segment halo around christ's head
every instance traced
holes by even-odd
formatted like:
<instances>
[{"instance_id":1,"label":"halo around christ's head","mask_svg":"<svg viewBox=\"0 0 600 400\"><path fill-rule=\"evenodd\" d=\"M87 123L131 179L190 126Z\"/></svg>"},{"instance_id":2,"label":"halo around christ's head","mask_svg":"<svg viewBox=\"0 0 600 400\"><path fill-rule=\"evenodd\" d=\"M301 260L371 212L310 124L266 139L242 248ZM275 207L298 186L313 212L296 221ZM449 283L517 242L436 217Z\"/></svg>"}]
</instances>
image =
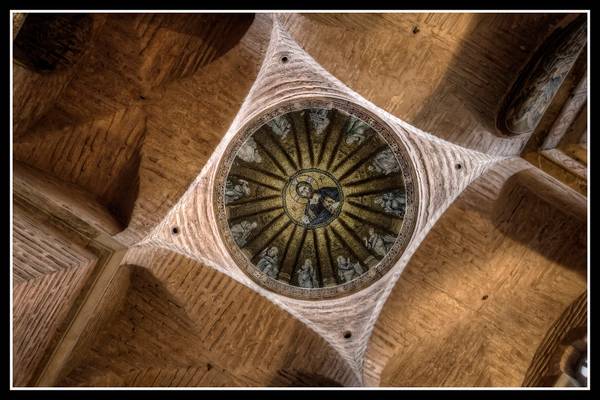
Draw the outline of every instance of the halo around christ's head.
<instances>
[{"instance_id":1,"label":"halo around christ's head","mask_svg":"<svg viewBox=\"0 0 600 400\"><path fill-rule=\"evenodd\" d=\"M277 293L296 298L317 300L342 296L358 291L379 279L396 263L411 237L414 229L418 202L415 186L414 170L404 147L397 135L386 125L361 107L339 99L311 98L286 103L264 112L241 129L226 150L218 166L215 181L215 210L220 234L228 250L238 266L258 284Z\"/></svg>"}]
</instances>

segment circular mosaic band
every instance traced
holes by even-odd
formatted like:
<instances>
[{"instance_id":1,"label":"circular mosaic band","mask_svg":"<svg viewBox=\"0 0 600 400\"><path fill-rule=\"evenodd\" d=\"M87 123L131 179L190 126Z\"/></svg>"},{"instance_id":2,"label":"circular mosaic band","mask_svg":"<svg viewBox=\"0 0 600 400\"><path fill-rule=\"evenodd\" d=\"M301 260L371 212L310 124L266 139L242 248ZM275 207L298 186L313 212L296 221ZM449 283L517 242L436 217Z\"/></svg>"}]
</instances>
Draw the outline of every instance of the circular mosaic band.
<instances>
[{"instance_id":1,"label":"circular mosaic band","mask_svg":"<svg viewBox=\"0 0 600 400\"><path fill-rule=\"evenodd\" d=\"M214 190L214 208L221 238L236 264L253 280L267 289L289 297L311 300L327 299L351 294L368 286L382 277L397 261L411 238L415 225L418 205L415 172L405 147L391 128L365 109L350 102L334 98L303 98L280 104L258 115L240 130L226 149L216 171Z\"/></svg>"}]
</instances>

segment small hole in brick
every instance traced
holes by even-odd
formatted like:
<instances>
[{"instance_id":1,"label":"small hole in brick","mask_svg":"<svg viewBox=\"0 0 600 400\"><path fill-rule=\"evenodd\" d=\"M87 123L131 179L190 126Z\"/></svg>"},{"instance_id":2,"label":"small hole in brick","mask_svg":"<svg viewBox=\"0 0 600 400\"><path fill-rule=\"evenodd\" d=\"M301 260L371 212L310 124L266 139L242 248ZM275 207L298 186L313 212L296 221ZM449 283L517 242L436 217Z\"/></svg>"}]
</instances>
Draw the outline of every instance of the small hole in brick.
<instances>
[{"instance_id":1,"label":"small hole in brick","mask_svg":"<svg viewBox=\"0 0 600 400\"><path fill-rule=\"evenodd\" d=\"M212 369L212 365L209 363L207 363L206 366L207 370L211 371L210 370Z\"/></svg>"},{"instance_id":2,"label":"small hole in brick","mask_svg":"<svg viewBox=\"0 0 600 400\"><path fill-rule=\"evenodd\" d=\"M179 232L179 228L177 227L173 227L172 229L172 233L174 234L178 234Z\"/></svg>"},{"instance_id":3,"label":"small hole in brick","mask_svg":"<svg viewBox=\"0 0 600 400\"><path fill-rule=\"evenodd\" d=\"M347 332L344 332L343 337L346 339L350 339L352 335L353 334L349 331L345 331Z\"/></svg>"},{"instance_id":4,"label":"small hole in brick","mask_svg":"<svg viewBox=\"0 0 600 400\"><path fill-rule=\"evenodd\" d=\"M283 63L287 63L289 60L287 56L283 56L281 59L282 64Z\"/></svg>"},{"instance_id":5,"label":"small hole in brick","mask_svg":"<svg viewBox=\"0 0 600 400\"><path fill-rule=\"evenodd\" d=\"M482 298L482 300L487 300L488 299L488 295L484 295Z\"/></svg>"},{"instance_id":6,"label":"small hole in brick","mask_svg":"<svg viewBox=\"0 0 600 400\"><path fill-rule=\"evenodd\" d=\"M455 165L455 168L458 170L462 169L462 165L459 163Z\"/></svg>"},{"instance_id":7,"label":"small hole in brick","mask_svg":"<svg viewBox=\"0 0 600 400\"><path fill-rule=\"evenodd\" d=\"M418 26L414 26L412 32L413 34L417 34L420 30Z\"/></svg>"}]
</instances>

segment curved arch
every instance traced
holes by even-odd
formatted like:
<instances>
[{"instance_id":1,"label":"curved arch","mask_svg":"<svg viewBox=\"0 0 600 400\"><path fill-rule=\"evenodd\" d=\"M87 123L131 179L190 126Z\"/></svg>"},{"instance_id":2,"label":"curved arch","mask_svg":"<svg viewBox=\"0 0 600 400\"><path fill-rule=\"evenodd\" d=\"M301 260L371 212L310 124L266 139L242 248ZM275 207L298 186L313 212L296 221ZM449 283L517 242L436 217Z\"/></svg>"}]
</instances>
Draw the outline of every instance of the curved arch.
<instances>
[{"instance_id":1,"label":"curved arch","mask_svg":"<svg viewBox=\"0 0 600 400\"><path fill-rule=\"evenodd\" d=\"M199 14L176 17L172 15L151 17L144 14L120 16L112 14L101 28L101 34L88 50L89 54L76 65L78 72L63 90L61 96L27 134L18 138L14 145L15 159L88 191L117 219L124 230L116 239L131 246L146 235L161 219L201 169L233 120L257 75L269 39L272 22L267 16L203 16ZM27 75L15 80L15 98L36 98L35 89L29 92L17 83L29 82ZM196 25L201 21L212 22L200 28ZM219 32L226 32L226 37L218 37ZM220 27L213 32L209 28L216 25ZM101 15L95 15L95 21L101 19ZM14 115L20 113L17 104Z\"/></svg>"},{"instance_id":2,"label":"curved arch","mask_svg":"<svg viewBox=\"0 0 600 400\"><path fill-rule=\"evenodd\" d=\"M144 247L130 250L113 286L119 289L104 300L104 312L95 324L87 329L73 354L77 355L68 362L59 385L76 386L104 385L125 386L290 386L310 383L331 385L333 381L350 384L352 375L336 352L319 336L290 315L251 290L222 274L183 256L164 249ZM312 375L323 377L312 381Z\"/></svg>"},{"instance_id":3,"label":"curved arch","mask_svg":"<svg viewBox=\"0 0 600 400\"><path fill-rule=\"evenodd\" d=\"M564 308L586 288L586 219L574 218L571 209L585 209L585 199L533 168L518 172L526 163L512 160L513 164L497 165L472 184L443 215L415 253L386 303L373 332L366 356L365 381L370 385L395 386L520 386L537 343Z\"/></svg>"},{"instance_id":4,"label":"curved arch","mask_svg":"<svg viewBox=\"0 0 600 400\"><path fill-rule=\"evenodd\" d=\"M19 124L15 124L15 136L28 136L79 124L115 113L115 109L130 106L151 95L152 91L177 80L191 76L203 68L215 62L240 45L254 21L254 14L33 14L28 18L15 42L15 62L18 67L15 76L15 115ZM21 66L33 71L26 74ZM34 102L37 107L27 104Z\"/></svg>"},{"instance_id":5,"label":"curved arch","mask_svg":"<svg viewBox=\"0 0 600 400\"><path fill-rule=\"evenodd\" d=\"M552 325L539 345L533 357L523 380L522 386L530 387L541 386L552 386L563 372L570 376L575 376L575 371L572 371L572 360L568 359L574 354L566 354L566 350L574 343L578 347L586 348L587 338L587 291L585 291L570 304Z\"/></svg>"},{"instance_id":6,"label":"curved arch","mask_svg":"<svg viewBox=\"0 0 600 400\"><path fill-rule=\"evenodd\" d=\"M517 155L528 138L505 138L497 136L495 122L497 108L519 70L526 61L530 53L564 15L490 14L456 13L398 13L397 14L305 15L291 14L283 17L284 25L293 38L324 68L354 90L376 105L416 127L464 147L495 155Z\"/></svg>"}]
</instances>

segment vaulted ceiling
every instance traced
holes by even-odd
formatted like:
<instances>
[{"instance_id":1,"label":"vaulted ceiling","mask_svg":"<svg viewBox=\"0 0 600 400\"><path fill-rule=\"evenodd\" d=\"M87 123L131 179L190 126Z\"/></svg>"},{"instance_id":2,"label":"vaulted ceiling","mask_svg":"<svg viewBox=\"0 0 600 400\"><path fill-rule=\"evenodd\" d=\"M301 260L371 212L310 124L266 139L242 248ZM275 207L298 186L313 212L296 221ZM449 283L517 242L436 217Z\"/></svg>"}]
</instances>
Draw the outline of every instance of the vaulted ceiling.
<instances>
[{"instance_id":1,"label":"vaulted ceiling","mask_svg":"<svg viewBox=\"0 0 600 400\"><path fill-rule=\"evenodd\" d=\"M582 103L569 102L585 80L586 51L577 50L534 131L516 136L499 130L497 119L515 91L524 97L532 84L523 79L541 53L555 34L578 22L574 14L262 14L31 14L15 19L13 75L13 385L24 386L520 386L557 373L546 361L570 330L586 325L585 317L570 318L575 303L581 309L587 289L587 232L586 165ZM325 220L278 202L278 192L301 204L299 180L316 192L318 179L331 201L324 206ZM356 183L368 196L408 190L406 214L399 215L372 199L350 201ZM227 229L257 213L265 213L249 248ZM542 152L540 143L566 119L569 130L560 144ZM389 232L391 246L378 248L367 240L369 224ZM312 257L318 274L308 287L297 276L301 264ZM339 256L350 265L366 260L351 279L333 272ZM249 136L266 162L258 166L239 149ZM308 146L318 128L310 124L311 110L320 109L327 133ZM342 140L354 118L366 124L358 133L375 139ZM327 147L332 163L306 162L292 168L302 151L311 160ZM259 259L281 254L281 268L269 276ZM399 163L398 168L372 159L387 148ZM288 225L277 225L268 212L287 215ZM288 125L269 126L273 117L287 118ZM277 192L263 202L261 185ZM552 158L571 155L566 166ZM565 335L549 333L558 323Z\"/></svg>"}]
</instances>

